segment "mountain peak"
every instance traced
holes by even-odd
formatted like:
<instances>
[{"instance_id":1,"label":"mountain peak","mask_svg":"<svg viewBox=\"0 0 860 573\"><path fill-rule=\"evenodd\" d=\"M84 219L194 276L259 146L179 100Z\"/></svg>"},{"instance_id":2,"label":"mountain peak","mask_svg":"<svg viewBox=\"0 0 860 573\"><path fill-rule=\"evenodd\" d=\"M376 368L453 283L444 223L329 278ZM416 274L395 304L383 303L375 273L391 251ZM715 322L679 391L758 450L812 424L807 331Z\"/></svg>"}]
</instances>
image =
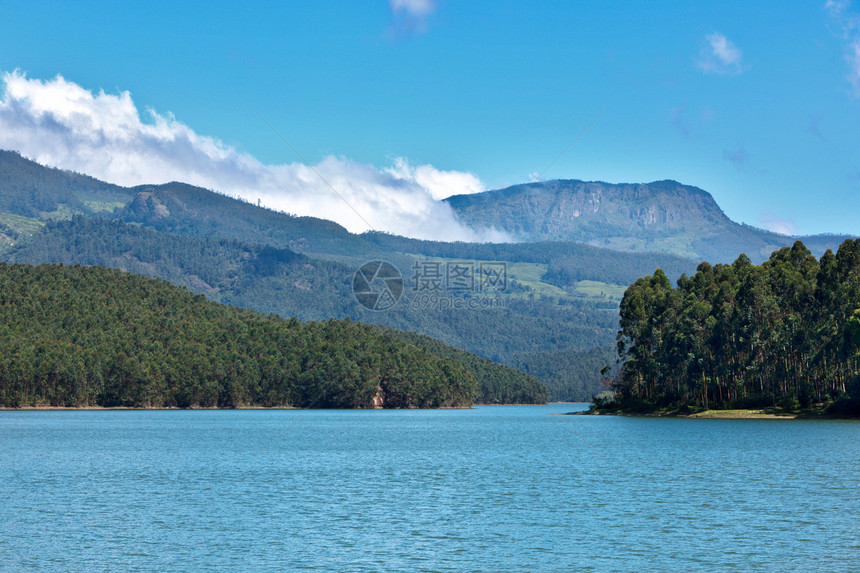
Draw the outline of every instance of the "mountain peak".
<instances>
[{"instance_id":1,"label":"mountain peak","mask_svg":"<svg viewBox=\"0 0 860 573\"><path fill-rule=\"evenodd\" d=\"M463 223L476 228L493 226L525 241L560 240L575 241L619 250L665 252L701 260L730 261L743 251L759 262L785 243L786 238L764 230L737 224L730 220L708 191L672 180L662 180L649 183L612 183L567 179L522 184L478 194L453 196L446 199Z\"/></svg>"}]
</instances>

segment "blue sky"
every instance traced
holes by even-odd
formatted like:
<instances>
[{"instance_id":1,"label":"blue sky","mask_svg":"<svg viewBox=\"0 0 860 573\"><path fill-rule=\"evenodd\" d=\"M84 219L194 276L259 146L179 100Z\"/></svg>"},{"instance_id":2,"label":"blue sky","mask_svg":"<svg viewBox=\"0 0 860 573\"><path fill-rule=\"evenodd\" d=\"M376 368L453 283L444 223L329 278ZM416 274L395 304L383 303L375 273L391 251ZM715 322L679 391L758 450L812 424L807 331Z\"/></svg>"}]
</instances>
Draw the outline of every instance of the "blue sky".
<instances>
[{"instance_id":1,"label":"blue sky","mask_svg":"<svg viewBox=\"0 0 860 573\"><path fill-rule=\"evenodd\" d=\"M296 163L298 158L256 114L260 114L315 167L336 158L355 167L372 166L384 171L401 161L447 173L472 174L487 189L528 181L535 176L636 183L670 178L709 190L730 217L741 222L801 233L860 231L860 3L840 2L530 2L427 0L369 0L336 2L149 3L5 3L0 21L0 72L48 82L59 76L93 94L129 95L147 123L147 108L266 166ZM60 166L85 170L91 163L74 163L66 151L43 156ZM27 155L39 155L27 145L48 145L12 140ZM582 134L558 162L551 162Z\"/></svg>"}]
</instances>

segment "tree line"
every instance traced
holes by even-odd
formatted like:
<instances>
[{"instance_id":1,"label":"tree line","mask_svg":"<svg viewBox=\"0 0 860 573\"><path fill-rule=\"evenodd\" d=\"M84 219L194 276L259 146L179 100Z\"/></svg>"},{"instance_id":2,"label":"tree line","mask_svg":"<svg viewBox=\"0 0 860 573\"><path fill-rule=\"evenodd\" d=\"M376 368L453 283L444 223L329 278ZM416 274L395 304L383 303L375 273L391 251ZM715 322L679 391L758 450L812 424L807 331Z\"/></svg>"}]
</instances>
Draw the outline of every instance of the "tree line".
<instances>
[{"instance_id":1,"label":"tree line","mask_svg":"<svg viewBox=\"0 0 860 573\"><path fill-rule=\"evenodd\" d=\"M99 267L0 264L0 405L8 407L32 406L177 407L372 407L381 396L385 407L436 407L472 405L478 392L476 376L456 360L440 358L425 349L369 326L347 320L306 323L219 304L166 282Z\"/></svg>"},{"instance_id":2,"label":"tree line","mask_svg":"<svg viewBox=\"0 0 860 573\"><path fill-rule=\"evenodd\" d=\"M753 265L744 254L731 264L701 263L692 278L682 274L674 287L660 268L652 275L638 279L627 289L620 306L620 329L616 343L623 366L614 383L616 406L665 406L674 404L711 408L728 408L779 405L789 408L804 407L814 403L833 402L833 411L860 412L860 387L858 365L860 342L860 240L846 240L835 254L829 250L817 261L801 241L774 252L761 266Z\"/></svg>"}]
</instances>

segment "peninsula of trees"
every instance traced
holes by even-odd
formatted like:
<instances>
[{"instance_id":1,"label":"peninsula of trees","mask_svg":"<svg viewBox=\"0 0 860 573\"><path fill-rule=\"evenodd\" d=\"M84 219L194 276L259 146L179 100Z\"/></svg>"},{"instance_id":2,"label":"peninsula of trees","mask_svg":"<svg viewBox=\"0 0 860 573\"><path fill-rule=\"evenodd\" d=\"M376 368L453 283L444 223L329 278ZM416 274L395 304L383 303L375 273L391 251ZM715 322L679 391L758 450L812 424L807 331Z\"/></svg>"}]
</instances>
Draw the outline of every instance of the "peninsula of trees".
<instances>
[{"instance_id":1,"label":"peninsula of trees","mask_svg":"<svg viewBox=\"0 0 860 573\"><path fill-rule=\"evenodd\" d=\"M546 388L520 372L435 344L432 348L375 327L349 321L302 322L220 304L166 282L100 267L0 264L0 406L131 407L241 407L245 406L326 408L409 407L466 407L483 397L513 394L523 401L546 401Z\"/></svg>"},{"instance_id":2,"label":"peninsula of trees","mask_svg":"<svg viewBox=\"0 0 860 573\"><path fill-rule=\"evenodd\" d=\"M681 275L675 289L662 270L638 280L627 289L620 307L620 329L617 346L623 367L613 383L614 399L597 400L597 409L629 411L749 408L775 406L791 411L817 404L830 404L828 413L856 416L860 411L860 372L857 365L860 346L860 239L845 241L834 255L829 249L818 261L800 241L774 252L761 266L753 265L744 254L732 264L700 264L694 276Z\"/></svg>"}]
</instances>

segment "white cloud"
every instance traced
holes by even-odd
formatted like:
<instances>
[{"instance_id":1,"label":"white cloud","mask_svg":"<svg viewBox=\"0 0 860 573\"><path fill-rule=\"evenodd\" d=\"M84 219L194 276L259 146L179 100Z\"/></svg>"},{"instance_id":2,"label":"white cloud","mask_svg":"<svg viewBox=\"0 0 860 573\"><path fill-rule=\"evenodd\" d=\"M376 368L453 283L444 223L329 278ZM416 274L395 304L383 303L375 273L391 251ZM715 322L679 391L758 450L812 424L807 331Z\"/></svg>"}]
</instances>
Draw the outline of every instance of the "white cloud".
<instances>
[{"instance_id":1,"label":"white cloud","mask_svg":"<svg viewBox=\"0 0 860 573\"><path fill-rule=\"evenodd\" d=\"M413 34L421 34L427 31L427 21L437 9L437 4L435 0L389 0L389 4L392 14L392 22L387 32L393 41Z\"/></svg>"},{"instance_id":2,"label":"white cloud","mask_svg":"<svg viewBox=\"0 0 860 573\"><path fill-rule=\"evenodd\" d=\"M406 158L396 158L393 166L384 171L400 179L412 180L428 191L433 198L439 200L455 195L479 193L486 190L479 178L473 174L465 172L439 170L430 165L411 166Z\"/></svg>"},{"instance_id":3,"label":"white cloud","mask_svg":"<svg viewBox=\"0 0 860 573\"><path fill-rule=\"evenodd\" d=\"M828 0L825 4L825 8L834 16L838 16L846 9L850 6L850 0Z\"/></svg>"},{"instance_id":4,"label":"white cloud","mask_svg":"<svg viewBox=\"0 0 860 573\"><path fill-rule=\"evenodd\" d=\"M436 4L434 0L390 0L389 3L391 8L394 13L399 13L406 12L416 17L425 17L433 13L436 8Z\"/></svg>"},{"instance_id":5,"label":"white cloud","mask_svg":"<svg viewBox=\"0 0 860 573\"><path fill-rule=\"evenodd\" d=\"M854 96L860 98L860 14L851 10L851 2L847 0L828 0L824 6L838 27L837 35L845 42L845 59L849 68L847 78L852 87Z\"/></svg>"},{"instance_id":6,"label":"white cloud","mask_svg":"<svg viewBox=\"0 0 860 573\"><path fill-rule=\"evenodd\" d=\"M856 38L850 42L846 56L846 59L849 65L849 70L848 79L852 86L856 96L860 97L860 38Z\"/></svg>"},{"instance_id":7,"label":"white cloud","mask_svg":"<svg viewBox=\"0 0 860 573\"><path fill-rule=\"evenodd\" d=\"M147 110L149 121L143 122L130 94L93 93L59 76L47 81L27 78L23 73L16 72L3 74L4 89L0 103L0 148L15 150L41 163L92 175L102 180L126 186L181 181L246 199L280 211L334 220L354 232L364 232L370 228L418 238L442 240L510 240L505 234L491 229L476 231L459 224L449 206L437 199L450 194L483 191L480 180L474 174L439 170L431 165L411 166L406 159L397 159L392 167L382 170L339 157L327 157L312 169L301 163L266 166L247 153L241 153L214 138L200 135L171 116Z\"/></svg>"},{"instance_id":8,"label":"white cloud","mask_svg":"<svg viewBox=\"0 0 860 573\"><path fill-rule=\"evenodd\" d=\"M791 219L783 218L770 211L765 211L760 214L760 224L766 229L779 234L790 236L796 236L798 232L795 222Z\"/></svg>"},{"instance_id":9,"label":"white cloud","mask_svg":"<svg viewBox=\"0 0 860 573\"><path fill-rule=\"evenodd\" d=\"M696 61L697 67L702 71L707 73L730 74L738 74L744 71L743 62L743 52L724 35L717 32L705 36L705 42Z\"/></svg>"}]
</instances>

